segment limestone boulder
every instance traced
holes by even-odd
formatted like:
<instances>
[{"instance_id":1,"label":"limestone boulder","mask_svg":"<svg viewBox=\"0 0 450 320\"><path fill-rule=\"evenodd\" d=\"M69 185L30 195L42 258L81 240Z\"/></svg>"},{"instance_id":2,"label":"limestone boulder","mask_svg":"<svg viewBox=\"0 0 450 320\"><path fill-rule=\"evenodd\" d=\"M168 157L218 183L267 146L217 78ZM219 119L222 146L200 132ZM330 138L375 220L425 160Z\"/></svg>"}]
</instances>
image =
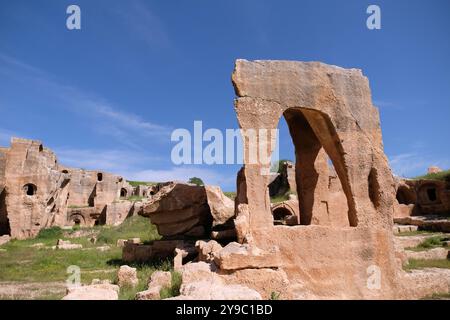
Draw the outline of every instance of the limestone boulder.
<instances>
[{"instance_id":1,"label":"limestone boulder","mask_svg":"<svg viewBox=\"0 0 450 320\"><path fill-rule=\"evenodd\" d=\"M226 246L215 255L214 262L218 265L221 270L234 270L250 268L279 268L282 264L280 254L278 248L274 247L269 250L263 250L255 246L247 244L239 244L233 241Z\"/></svg>"},{"instance_id":2,"label":"limestone boulder","mask_svg":"<svg viewBox=\"0 0 450 320\"><path fill-rule=\"evenodd\" d=\"M163 236L170 236L181 235L187 232L197 226L211 227L212 221L204 187L180 183L175 183L164 187L155 195L151 199L143 209L143 215L149 217L153 224L157 225L158 233Z\"/></svg>"},{"instance_id":3,"label":"limestone boulder","mask_svg":"<svg viewBox=\"0 0 450 320\"><path fill-rule=\"evenodd\" d=\"M204 241L200 240L196 242L195 246L197 250L198 254L198 259L199 261L203 261L209 263L214 261L216 255L222 250L222 246L216 241L212 240L208 241Z\"/></svg>"},{"instance_id":4,"label":"limestone boulder","mask_svg":"<svg viewBox=\"0 0 450 320\"><path fill-rule=\"evenodd\" d=\"M157 226L159 234L165 237L175 237L186 236L192 238L200 238L208 236L211 228L222 225L229 221L234 217L234 205L233 201L224 195L219 187L209 186L200 186L189 184L176 182L162 187L144 206L141 215L149 217L153 224Z\"/></svg>"},{"instance_id":5,"label":"limestone boulder","mask_svg":"<svg viewBox=\"0 0 450 320\"><path fill-rule=\"evenodd\" d=\"M148 283L148 288L158 287L162 288L167 287L171 287L172 276L170 272L160 271L155 271L151 276Z\"/></svg>"},{"instance_id":6,"label":"limestone boulder","mask_svg":"<svg viewBox=\"0 0 450 320\"><path fill-rule=\"evenodd\" d=\"M161 286L154 286L144 291L138 292L136 295L136 300L158 300L162 297L160 297L160 292L162 288Z\"/></svg>"},{"instance_id":7,"label":"limestone boulder","mask_svg":"<svg viewBox=\"0 0 450 320\"><path fill-rule=\"evenodd\" d=\"M208 204L210 209L213 220L212 226L222 225L234 217L234 202L229 198L221 191L220 187L214 186L205 186L206 195Z\"/></svg>"},{"instance_id":8,"label":"limestone boulder","mask_svg":"<svg viewBox=\"0 0 450 320\"><path fill-rule=\"evenodd\" d=\"M176 299L181 300L191 299L200 300L262 300L261 295L256 291L244 286L240 285L227 285L220 283L216 282L204 281L194 282L187 285L181 287L180 292L180 296Z\"/></svg>"},{"instance_id":9,"label":"limestone boulder","mask_svg":"<svg viewBox=\"0 0 450 320\"><path fill-rule=\"evenodd\" d=\"M126 265L122 265L119 269L117 277L118 277L118 283L119 287L134 287L138 285L139 281L137 276L137 272L136 268L133 268Z\"/></svg>"},{"instance_id":10,"label":"limestone boulder","mask_svg":"<svg viewBox=\"0 0 450 320\"><path fill-rule=\"evenodd\" d=\"M417 251L405 250L408 259L412 259L431 260L440 260L447 259L447 257L450 257L449 254L449 249L445 248L434 248L429 250Z\"/></svg>"}]
</instances>

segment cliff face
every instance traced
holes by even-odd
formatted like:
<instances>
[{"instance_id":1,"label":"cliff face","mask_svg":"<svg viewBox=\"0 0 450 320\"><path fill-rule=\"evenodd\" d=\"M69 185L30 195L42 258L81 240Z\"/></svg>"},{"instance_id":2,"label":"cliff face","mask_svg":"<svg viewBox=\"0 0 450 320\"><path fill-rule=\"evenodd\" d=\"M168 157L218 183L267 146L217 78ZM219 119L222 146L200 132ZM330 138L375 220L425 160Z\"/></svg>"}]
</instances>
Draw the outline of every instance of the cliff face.
<instances>
[{"instance_id":1,"label":"cliff face","mask_svg":"<svg viewBox=\"0 0 450 320\"><path fill-rule=\"evenodd\" d=\"M121 196L128 196L133 194L133 188L121 177L107 173L68 168L59 165L55 154L50 150L44 147L40 141L12 138L10 148L0 148L0 234L10 234L12 238L24 239L35 236L43 228L76 224L87 225L106 223L116 224L115 219L106 219L108 212L108 207L114 207L114 217L120 217L121 223L126 217L132 204L128 206L123 206L126 213L117 212L116 206L111 206L114 202L119 201Z\"/></svg>"}]
</instances>

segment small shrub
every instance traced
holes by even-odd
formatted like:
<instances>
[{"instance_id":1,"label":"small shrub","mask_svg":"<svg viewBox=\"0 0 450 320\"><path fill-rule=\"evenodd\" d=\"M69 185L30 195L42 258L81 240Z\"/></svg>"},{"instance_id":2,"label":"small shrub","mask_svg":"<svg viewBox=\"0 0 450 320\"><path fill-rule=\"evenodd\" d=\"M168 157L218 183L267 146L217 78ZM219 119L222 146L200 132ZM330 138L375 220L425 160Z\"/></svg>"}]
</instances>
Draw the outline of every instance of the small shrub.
<instances>
[{"instance_id":1,"label":"small shrub","mask_svg":"<svg viewBox=\"0 0 450 320\"><path fill-rule=\"evenodd\" d=\"M435 237L432 237L425 240L420 244L416 247L423 249L427 249L444 246L444 244L446 243L442 242L442 238L439 236Z\"/></svg>"},{"instance_id":2,"label":"small shrub","mask_svg":"<svg viewBox=\"0 0 450 320\"><path fill-rule=\"evenodd\" d=\"M271 295L270 300L279 300L280 296L280 293L278 292L271 292Z\"/></svg>"},{"instance_id":3,"label":"small shrub","mask_svg":"<svg viewBox=\"0 0 450 320\"><path fill-rule=\"evenodd\" d=\"M63 230L59 227L53 227L49 228L40 230L39 234L37 235L36 239L42 239L40 240L49 239L55 239L62 238L63 236Z\"/></svg>"}]
</instances>

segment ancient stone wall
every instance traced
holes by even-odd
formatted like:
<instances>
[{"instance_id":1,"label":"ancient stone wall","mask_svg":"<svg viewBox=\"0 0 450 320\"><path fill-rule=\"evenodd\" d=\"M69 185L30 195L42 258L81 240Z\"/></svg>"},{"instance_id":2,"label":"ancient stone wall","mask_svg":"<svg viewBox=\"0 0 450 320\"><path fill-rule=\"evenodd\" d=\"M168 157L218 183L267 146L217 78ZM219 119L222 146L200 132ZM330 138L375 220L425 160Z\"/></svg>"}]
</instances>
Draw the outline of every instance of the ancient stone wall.
<instances>
[{"instance_id":1,"label":"ancient stone wall","mask_svg":"<svg viewBox=\"0 0 450 320\"><path fill-rule=\"evenodd\" d=\"M410 216L440 214L446 214L450 213L450 181L444 181L425 179L416 180L402 179L398 179L396 187L397 189L396 195L395 218L402 218Z\"/></svg>"},{"instance_id":2,"label":"ancient stone wall","mask_svg":"<svg viewBox=\"0 0 450 320\"><path fill-rule=\"evenodd\" d=\"M40 229L61 223L65 220L66 209L65 202L67 198L67 187L68 177L59 171L56 157L51 151L43 147L39 141L35 141L13 138L6 158L5 171L6 207L10 228L11 236L15 238L24 238L35 236Z\"/></svg>"},{"instance_id":3,"label":"ancient stone wall","mask_svg":"<svg viewBox=\"0 0 450 320\"><path fill-rule=\"evenodd\" d=\"M398 269L394 255L392 235L393 206L395 199L395 184L383 150L378 111L372 104L368 81L359 70L341 68L314 62L254 61L238 60L232 77L237 97L235 107L241 129L276 129L281 116L285 116L295 148L296 159L296 183L299 200L301 226L274 226L268 191L269 176L261 174L270 170L265 162L252 163L245 157L245 164L239 175L235 225L240 241L269 252L275 247L279 249L281 265L291 281L315 297L354 298L378 298L395 297L397 290L396 274ZM374 290L367 285L368 271L372 265L382 273L380 288ZM344 199L336 192L338 199L330 198L328 190L339 190L338 179L344 193ZM328 157L333 162L337 178L330 180L328 169ZM244 139L244 155L248 154L251 147L248 140ZM274 146L267 142L267 151L270 155ZM335 209L331 207L335 201L341 202Z\"/></svg>"},{"instance_id":4,"label":"ancient stone wall","mask_svg":"<svg viewBox=\"0 0 450 320\"><path fill-rule=\"evenodd\" d=\"M88 226L107 223L114 224L120 223L130 214L130 208L134 206L133 202L121 198L122 191L131 196L133 192L132 186L121 177L109 173L70 168L59 165L56 156L51 150L44 148L41 142L26 139L12 138L10 148L0 148L0 234L9 234L14 238L22 239L35 236L43 228L78 224ZM108 209L112 211L108 218Z\"/></svg>"}]
</instances>

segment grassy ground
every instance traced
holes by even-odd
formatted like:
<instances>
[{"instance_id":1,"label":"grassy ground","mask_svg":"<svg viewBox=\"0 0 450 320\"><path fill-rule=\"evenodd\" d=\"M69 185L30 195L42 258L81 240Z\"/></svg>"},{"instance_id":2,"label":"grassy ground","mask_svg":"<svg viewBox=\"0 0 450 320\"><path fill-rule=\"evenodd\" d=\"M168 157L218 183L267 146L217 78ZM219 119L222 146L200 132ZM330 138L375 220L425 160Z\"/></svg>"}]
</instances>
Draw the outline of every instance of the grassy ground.
<instances>
[{"instance_id":1,"label":"grassy ground","mask_svg":"<svg viewBox=\"0 0 450 320\"><path fill-rule=\"evenodd\" d=\"M127 197L123 197L119 198L122 200L135 201L141 201L147 197L142 196L134 195L132 196Z\"/></svg>"},{"instance_id":2,"label":"grassy ground","mask_svg":"<svg viewBox=\"0 0 450 320\"><path fill-rule=\"evenodd\" d=\"M450 170L446 170L438 173L428 174L416 177L414 179L418 180L422 179L437 180L450 180Z\"/></svg>"},{"instance_id":3,"label":"grassy ground","mask_svg":"<svg viewBox=\"0 0 450 320\"><path fill-rule=\"evenodd\" d=\"M118 268L123 264L121 260L122 250L116 246L117 240L138 237L143 241L148 242L160 238L155 227L148 218L138 216L128 219L119 226L114 227L102 226L91 228L68 231L57 228L42 230L36 238L24 240L13 240L0 247L6 251L0 251L0 298L9 298L2 294L1 286L6 287L14 284L18 287L33 283L37 284L31 289L34 293L35 288L56 287L54 291L43 290L41 294L30 294L23 298L44 299L60 299L65 293L65 287L58 284L64 284L68 277L67 268L72 265L80 266L81 272L81 283L90 284L93 279L107 279L116 282ZM137 268L139 281L137 288L123 288L120 293L120 299L129 299L134 298L136 292L145 290L148 279L155 270L172 271L171 261L155 261L147 264L130 265ZM68 250L52 250L58 239L69 240L73 243L82 244L84 249ZM167 295L176 291L176 282L174 288L167 289L163 294ZM100 251L96 248L106 245L111 247L106 251ZM89 239L96 234L97 241L94 245ZM82 236L73 239L75 232L80 233L82 230Z\"/></svg>"},{"instance_id":4,"label":"grassy ground","mask_svg":"<svg viewBox=\"0 0 450 320\"><path fill-rule=\"evenodd\" d=\"M153 182L139 181L127 181L130 185L136 187L134 186L143 185L152 186L157 184L157 182Z\"/></svg>"},{"instance_id":5,"label":"grassy ground","mask_svg":"<svg viewBox=\"0 0 450 320\"><path fill-rule=\"evenodd\" d=\"M232 200L235 200L236 196L236 192L223 192L225 195L226 196Z\"/></svg>"}]
</instances>

